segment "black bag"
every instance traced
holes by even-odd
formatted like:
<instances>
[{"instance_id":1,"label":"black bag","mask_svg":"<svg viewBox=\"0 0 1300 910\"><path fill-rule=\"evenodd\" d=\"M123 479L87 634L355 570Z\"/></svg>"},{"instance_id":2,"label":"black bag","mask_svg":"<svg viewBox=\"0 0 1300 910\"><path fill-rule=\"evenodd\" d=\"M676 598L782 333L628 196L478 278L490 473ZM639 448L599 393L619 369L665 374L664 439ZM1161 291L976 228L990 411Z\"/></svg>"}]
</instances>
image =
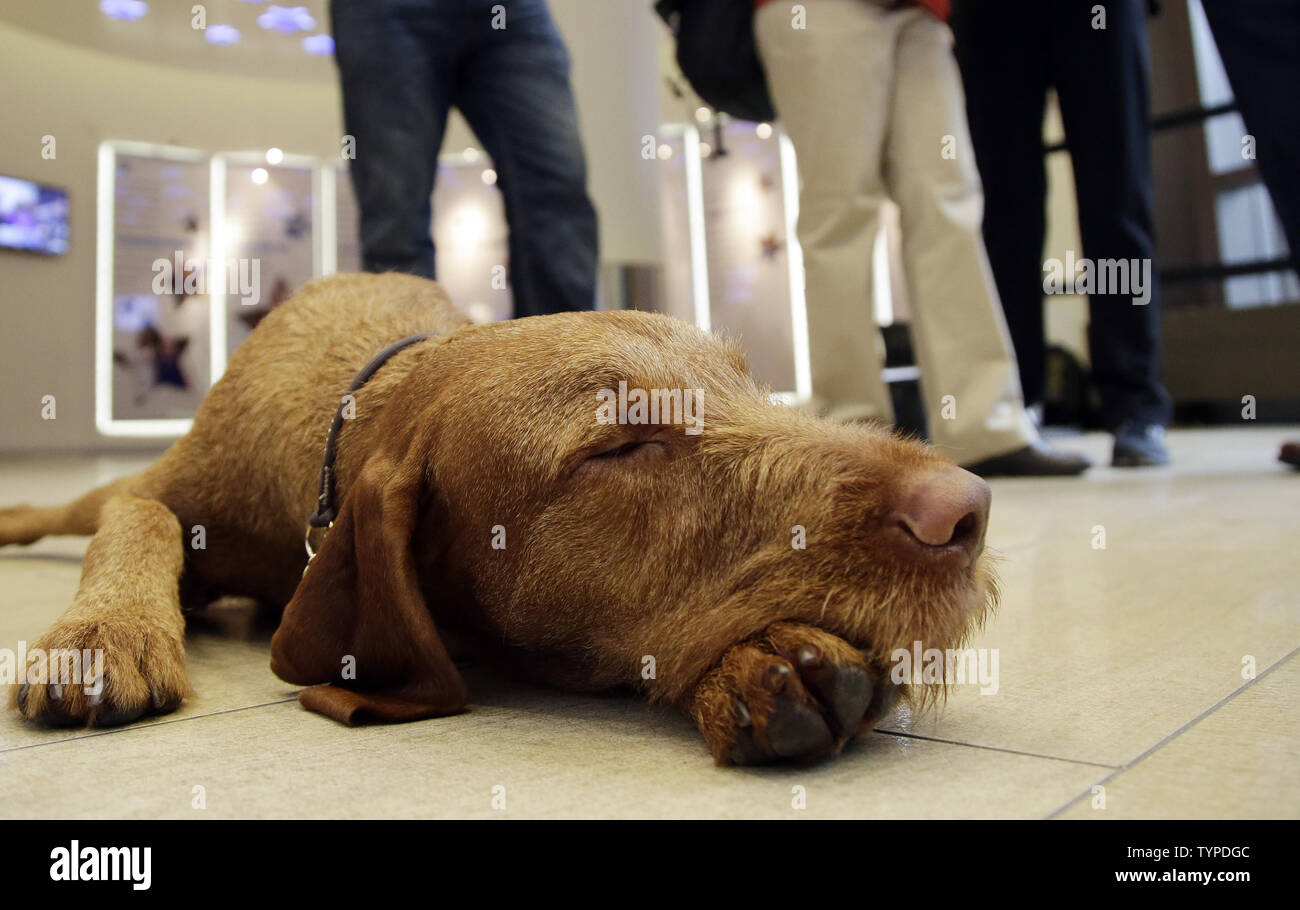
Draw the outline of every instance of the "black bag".
<instances>
[{"instance_id":1,"label":"black bag","mask_svg":"<svg viewBox=\"0 0 1300 910\"><path fill-rule=\"evenodd\" d=\"M772 121L776 116L757 48L753 30L755 9L753 0L657 0L654 9L668 25L676 40L676 60L684 76L698 95L709 105L738 119L757 122Z\"/></svg>"}]
</instances>

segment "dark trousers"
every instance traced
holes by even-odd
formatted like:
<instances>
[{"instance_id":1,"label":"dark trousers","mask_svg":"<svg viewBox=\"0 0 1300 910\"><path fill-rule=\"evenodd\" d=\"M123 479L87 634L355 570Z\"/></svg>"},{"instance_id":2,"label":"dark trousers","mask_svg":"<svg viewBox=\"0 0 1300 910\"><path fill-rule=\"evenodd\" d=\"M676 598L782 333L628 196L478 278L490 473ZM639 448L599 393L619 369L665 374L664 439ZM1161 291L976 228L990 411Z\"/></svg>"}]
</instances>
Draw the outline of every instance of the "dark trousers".
<instances>
[{"instance_id":1,"label":"dark trousers","mask_svg":"<svg viewBox=\"0 0 1300 910\"><path fill-rule=\"evenodd\" d=\"M952 19L975 153L985 192L984 238L1016 352L1026 403L1035 404L1043 399L1046 377L1043 297L1047 186L1041 128L1049 88L1056 88L1075 174L1083 256L1093 259L1155 260L1148 85L1149 57L1143 0L1113 0L1105 3L1106 28L1093 29L1095 0L956 0ZM1148 305L1134 305L1131 295L1093 295L1090 300L1089 346L1094 375L1100 391L1103 418L1111 430L1126 422L1166 424L1171 406L1160 381L1159 290L1153 261L1151 268L1152 296Z\"/></svg>"},{"instance_id":2,"label":"dark trousers","mask_svg":"<svg viewBox=\"0 0 1300 910\"><path fill-rule=\"evenodd\" d=\"M1245 126L1256 139L1256 163L1270 194L1288 240L1292 260L1300 268L1300 153L1296 145L1300 138L1300 31L1300 4L1294 0L1203 0L1203 5Z\"/></svg>"},{"instance_id":3,"label":"dark trousers","mask_svg":"<svg viewBox=\"0 0 1300 910\"><path fill-rule=\"evenodd\" d=\"M508 269L516 317L594 307L597 254L597 217L586 191L586 168L569 77L569 56L543 0L331 0L331 21L343 91L345 129L356 141L356 157L350 164L359 207L363 266L368 272L399 271L435 278L435 253L430 231L432 191L449 108L459 108L492 159L510 228ZM497 3L505 7L505 28L492 27Z\"/></svg>"}]
</instances>

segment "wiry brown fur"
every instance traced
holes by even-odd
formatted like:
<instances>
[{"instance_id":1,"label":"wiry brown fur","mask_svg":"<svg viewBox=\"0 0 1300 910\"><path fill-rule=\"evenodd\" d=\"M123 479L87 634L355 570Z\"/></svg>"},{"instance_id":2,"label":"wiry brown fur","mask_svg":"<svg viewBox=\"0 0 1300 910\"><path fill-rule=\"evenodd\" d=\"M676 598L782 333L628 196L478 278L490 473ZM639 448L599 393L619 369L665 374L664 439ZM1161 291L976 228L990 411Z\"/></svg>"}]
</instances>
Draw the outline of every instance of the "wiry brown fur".
<instances>
[{"instance_id":1,"label":"wiry brown fur","mask_svg":"<svg viewBox=\"0 0 1300 910\"><path fill-rule=\"evenodd\" d=\"M735 736L737 699L748 706L762 737L766 699L754 675L807 642L837 666L862 666L879 679L894 648L959 646L996 600L996 587L986 555L967 567L922 560L895 539L892 516L901 485L920 474L953 469L927 447L872 428L829 424L770 403L734 346L669 317L634 312L565 314L473 327L433 283L405 276L340 275L310 283L260 323L205 399L190 431L148 469L58 509L0 509L0 545L61 533L94 533L75 603L36 646L107 648L109 686L97 705L32 686L17 701L28 718L108 724L176 706L186 693L178 585L181 576L205 591L249 595L288 607L273 646L273 669L289 681L316 685L303 703L349 722L365 716L402 719L459 711L468 697L446 649L472 650L533 679L578 690L630 686L689 710L720 761L726 761ZM442 334L397 353L361 390L338 443L338 519L304 578L303 528L314 505L325 431L350 380L380 349L398 338L431 330ZM680 426L598 425L596 389L631 388L703 389L703 434L689 437ZM656 440L621 463L584 460L627 441ZM343 655L357 660L355 684L338 677ZM186 546L193 525L205 526L206 549ZM790 545L795 525L806 528L806 550ZM491 546L498 526L507 534L504 550ZM795 679L789 692L816 706Z\"/></svg>"}]
</instances>

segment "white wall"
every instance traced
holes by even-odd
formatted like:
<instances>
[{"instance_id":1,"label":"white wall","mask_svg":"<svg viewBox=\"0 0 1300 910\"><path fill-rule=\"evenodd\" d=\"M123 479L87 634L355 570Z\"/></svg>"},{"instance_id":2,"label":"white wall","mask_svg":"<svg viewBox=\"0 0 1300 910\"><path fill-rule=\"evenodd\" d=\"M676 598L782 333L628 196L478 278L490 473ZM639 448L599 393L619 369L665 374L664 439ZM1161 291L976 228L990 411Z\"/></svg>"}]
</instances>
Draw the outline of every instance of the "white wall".
<instances>
[{"instance_id":1,"label":"white wall","mask_svg":"<svg viewBox=\"0 0 1300 910\"><path fill-rule=\"evenodd\" d=\"M211 74L192 74L72 47L0 23L0 84L6 85L0 153L0 172L67 188L71 204L71 240L68 254L52 259L0 250L0 308L4 321L0 359L0 450L51 451L139 447L142 443L105 440L95 432L93 416L93 322L95 283L96 161L98 143L111 138L174 144L213 150L263 147L276 143L288 150L329 155L337 146L340 129L337 92L330 86L277 81L272 92L250 78ZM50 393L57 398L57 420L41 420L41 397ZM42 159L42 136L55 136L57 158Z\"/></svg>"}]
</instances>

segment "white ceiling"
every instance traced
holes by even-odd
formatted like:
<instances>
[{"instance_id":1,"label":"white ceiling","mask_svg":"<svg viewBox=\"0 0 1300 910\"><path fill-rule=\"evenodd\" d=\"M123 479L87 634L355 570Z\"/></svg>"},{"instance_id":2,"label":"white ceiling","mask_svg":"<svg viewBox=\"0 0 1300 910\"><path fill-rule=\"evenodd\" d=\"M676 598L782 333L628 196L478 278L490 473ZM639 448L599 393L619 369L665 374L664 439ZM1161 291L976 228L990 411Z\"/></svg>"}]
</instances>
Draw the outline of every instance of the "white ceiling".
<instances>
[{"instance_id":1,"label":"white ceiling","mask_svg":"<svg viewBox=\"0 0 1300 910\"><path fill-rule=\"evenodd\" d=\"M0 0L0 21L68 43L144 62L210 71L309 81L337 79L331 56L312 56L301 48L304 36L329 32L328 0L277 0L280 7L305 7L315 20L315 29L291 34L262 29L256 20L273 4L262 0L147 0L148 13L134 21L114 20L100 11L99 0ZM204 31L193 28L191 7L202 4L206 11L206 25L233 25L242 34L238 44L220 46L207 43Z\"/></svg>"},{"instance_id":2,"label":"white ceiling","mask_svg":"<svg viewBox=\"0 0 1300 910\"><path fill-rule=\"evenodd\" d=\"M331 56L312 56L302 49L303 36L329 33L328 0L146 0L148 12L134 21L114 20L99 10L100 0L0 0L0 22L70 44L142 62L202 71L335 85L338 77ZM583 43L608 44L606 36L587 34L591 3L609 4L620 10L632 29L647 30L658 46L659 73L639 73L639 78L656 79L661 109L668 120L689 119L699 101L692 94L680 99L673 96L662 73L676 73L672 43L666 29L650 11L652 0L550 0L551 8L576 60L594 49ZM272 6L305 7L316 23L312 31L288 34L262 29L256 20ZM240 41L232 45L214 45L205 41L205 32L192 27L192 6L205 6L207 26L230 25L241 31ZM575 67L575 84L581 93L583 76L604 82L608 73L586 73L582 66Z\"/></svg>"}]
</instances>

